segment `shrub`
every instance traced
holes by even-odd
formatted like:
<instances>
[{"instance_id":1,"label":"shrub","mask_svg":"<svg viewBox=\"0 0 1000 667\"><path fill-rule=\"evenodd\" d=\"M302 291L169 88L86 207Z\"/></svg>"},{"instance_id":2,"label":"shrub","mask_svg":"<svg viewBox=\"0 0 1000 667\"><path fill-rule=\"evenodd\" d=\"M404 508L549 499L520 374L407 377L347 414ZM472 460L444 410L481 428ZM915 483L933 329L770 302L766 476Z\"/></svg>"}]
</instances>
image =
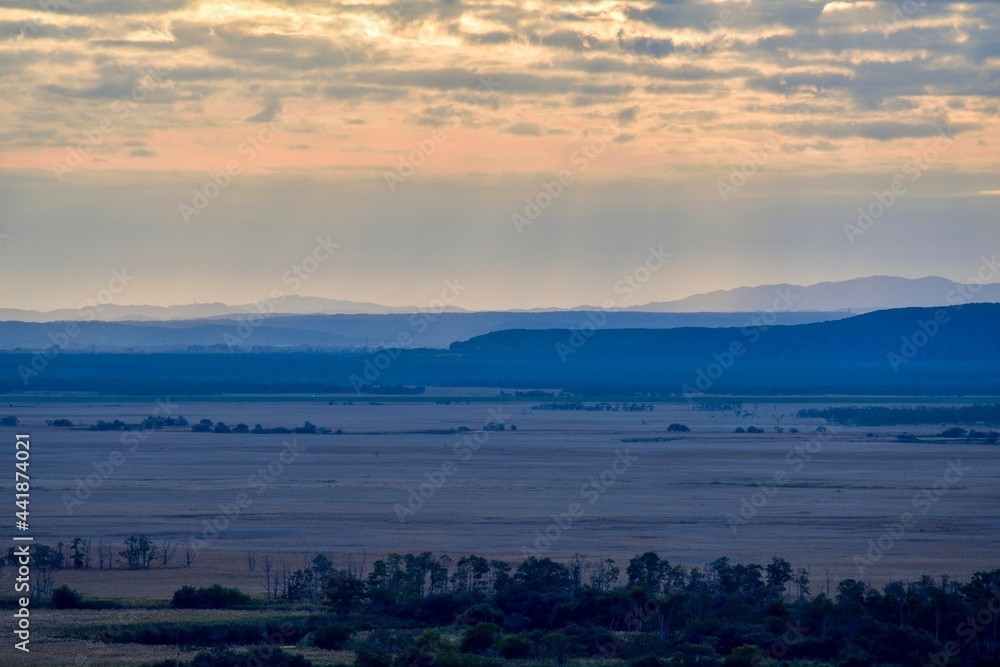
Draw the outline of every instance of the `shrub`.
<instances>
[{"instance_id":1,"label":"shrub","mask_svg":"<svg viewBox=\"0 0 1000 667\"><path fill-rule=\"evenodd\" d=\"M691 430L688 426L678 423L673 423L668 426L667 431L670 432L690 432Z\"/></svg>"},{"instance_id":2,"label":"shrub","mask_svg":"<svg viewBox=\"0 0 1000 667\"><path fill-rule=\"evenodd\" d=\"M279 647L267 644L255 648L251 648L245 651L236 651L230 648L218 648L211 651L204 651L197 654L192 662L190 667L231 667L239 665L257 665L261 667L311 667L312 662L299 654L289 654Z\"/></svg>"},{"instance_id":3,"label":"shrub","mask_svg":"<svg viewBox=\"0 0 1000 667\"><path fill-rule=\"evenodd\" d=\"M185 586L175 592L172 602L172 606L177 609L227 609L249 605L251 598L238 589L223 587L217 584L207 588L196 588L189 586Z\"/></svg>"},{"instance_id":4,"label":"shrub","mask_svg":"<svg viewBox=\"0 0 1000 667\"><path fill-rule=\"evenodd\" d=\"M731 652L723 661L723 667L754 667L760 664L763 659L763 654L760 648L754 645L742 645Z\"/></svg>"},{"instance_id":5,"label":"shrub","mask_svg":"<svg viewBox=\"0 0 1000 667\"><path fill-rule=\"evenodd\" d=\"M82 599L79 593L64 585L53 590L51 597L51 605L53 609L77 609L81 608Z\"/></svg>"},{"instance_id":6,"label":"shrub","mask_svg":"<svg viewBox=\"0 0 1000 667\"><path fill-rule=\"evenodd\" d=\"M654 656L645 656L630 660L629 667L663 667L664 662Z\"/></svg>"},{"instance_id":7,"label":"shrub","mask_svg":"<svg viewBox=\"0 0 1000 667\"><path fill-rule=\"evenodd\" d=\"M504 657L510 659L516 659L528 657L531 653L533 646L532 642L526 638L519 635L506 635L495 641L494 647L497 652Z\"/></svg>"},{"instance_id":8,"label":"shrub","mask_svg":"<svg viewBox=\"0 0 1000 667\"><path fill-rule=\"evenodd\" d=\"M355 663L358 667L392 667L392 655L384 649L378 647L370 646L366 644L358 650Z\"/></svg>"},{"instance_id":9,"label":"shrub","mask_svg":"<svg viewBox=\"0 0 1000 667\"><path fill-rule=\"evenodd\" d=\"M488 604L480 603L469 608L462 614L462 618L465 623L470 626L479 623L489 623L499 625L503 623L504 617L504 613Z\"/></svg>"},{"instance_id":10,"label":"shrub","mask_svg":"<svg viewBox=\"0 0 1000 667\"><path fill-rule=\"evenodd\" d=\"M438 667L503 667L503 663L499 659L473 654L463 654L452 651L446 651L437 656L436 663Z\"/></svg>"},{"instance_id":11,"label":"shrub","mask_svg":"<svg viewBox=\"0 0 1000 667\"><path fill-rule=\"evenodd\" d=\"M333 650L340 649L343 645L350 637L353 631L352 627L348 625L339 623L333 623L319 628L314 634L313 639L313 643L316 647L324 649Z\"/></svg>"},{"instance_id":12,"label":"shrub","mask_svg":"<svg viewBox=\"0 0 1000 667\"><path fill-rule=\"evenodd\" d=\"M501 629L498 625L491 623L483 623L481 622L468 628L465 633L460 644L460 651L467 653L482 653L492 647Z\"/></svg>"}]
</instances>

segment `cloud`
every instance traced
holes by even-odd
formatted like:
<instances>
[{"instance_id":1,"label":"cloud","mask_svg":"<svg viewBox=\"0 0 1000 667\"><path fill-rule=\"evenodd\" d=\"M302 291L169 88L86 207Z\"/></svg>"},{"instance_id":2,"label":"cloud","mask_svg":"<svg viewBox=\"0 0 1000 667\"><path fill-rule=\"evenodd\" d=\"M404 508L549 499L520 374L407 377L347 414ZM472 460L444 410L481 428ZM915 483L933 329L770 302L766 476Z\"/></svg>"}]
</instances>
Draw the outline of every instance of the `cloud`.
<instances>
[{"instance_id":1,"label":"cloud","mask_svg":"<svg viewBox=\"0 0 1000 667\"><path fill-rule=\"evenodd\" d=\"M6 0L4 4L7 8L40 11L48 13L84 16L130 15L139 14L162 14L193 7L199 0L51 0L47 2L39 2L39 0Z\"/></svg>"},{"instance_id":2,"label":"cloud","mask_svg":"<svg viewBox=\"0 0 1000 667\"><path fill-rule=\"evenodd\" d=\"M542 134L540 126L536 123L526 122L516 122L508 126L504 131L511 134L526 136L539 136Z\"/></svg>"},{"instance_id":3,"label":"cloud","mask_svg":"<svg viewBox=\"0 0 1000 667\"><path fill-rule=\"evenodd\" d=\"M981 125L977 123L940 124L936 123L910 123L891 121L877 121L854 123L845 123L833 121L809 122L787 128L787 133L799 136L821 136L830 139L839 139L851 137L859 137L881 141L887 141L904 138L917 138L937 136L952 136L971 131L982 129Z\"/></svg>"},{"instance_id":4,"label":"cloud","mask_svg":"<svg viewBox=\"0 0 1000 667\"><path fill-rule=\"evenodd\" d=\"M276 119L282 110L281 104L277 102L271 102L262 110L258 113L251 116L245 119L247 122L264 123L268 123Z\"/></svg>"}]
</instances>

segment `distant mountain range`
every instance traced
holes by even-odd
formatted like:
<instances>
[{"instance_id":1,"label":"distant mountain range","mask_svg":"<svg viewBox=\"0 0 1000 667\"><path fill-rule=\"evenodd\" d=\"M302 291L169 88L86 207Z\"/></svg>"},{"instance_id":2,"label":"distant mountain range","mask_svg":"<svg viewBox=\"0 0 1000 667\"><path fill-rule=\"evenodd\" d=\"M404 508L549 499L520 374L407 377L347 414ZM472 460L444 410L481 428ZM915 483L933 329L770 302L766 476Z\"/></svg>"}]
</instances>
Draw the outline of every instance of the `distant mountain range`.
<instances>
[{"instance_id":1,"label":"distant mountain range","mask_svg":"<svg viewBox=\"0 0 1000 667\"><path fill-rule=\"evenodd\" d=\"M667 329L681 327L740 327L752 324L758 313L671 313L558 311L554 312L495 312L388 314L286 315L237 320L224 317L209 319L162 321L86 322L72 325L56 322L0 322L0 350L39 350L57 343L63 351L113 352L130 351L155 352L185 351L190 348L216 348L235 351L270 349L306 349L337 350L388 347L411 347L445 348L455 342L506 329L561 329L599 326L603 328ZM847 313L803 313L788 312L775 314L774 324L803 324L847 317ZM73 335L64 335L68 329Z\"/></svg>"},{"instance_id":2,"label":"distant mountain range","mask_svg":"<svg viewBox=\"0 0 1000 667\"><path fill-rule=\"evenodd\" d=\"M976 294L965 290L965 286L940 277L913 279L884 276L876 276L837 282L825 282L808 286L782 284L714 291L667 302L655 302L628 308L645 312L704 312L765 311L777 308L795 311L846 311L857 313L896 308L917 307L930 307L960 303L1000 302L1000 282L974 287Z\"/></svg>"},{"instance_id":3,"label":"distant mountain range","mask_svg":"<svg viewBox=\"0 0 1000 667\"><path fill-rule=\"evenodd\" d=\"M304 296L285 295L279 304L274 301L235 305L229 305L218 302L170 306L106 304L102 306L97 319L104 321L161 321L229 318L256 313L281 314L372 314L413 313L422 310L417 307L392 307L372 303ZM0 308L0 321L45 322L93 319L93 314L89 308L42 311ZM440 312L464 312L460 308L445 306Z\"/></svg>"},{"instance_id":4,"label":"distant mountain range","mask_svg":"<svg viewBox=\"0 0 1000 667\"><path fill-rule=\"evenodd\" d=\"M718 395L873 395L1000 396L1000 304L970 304L961 307L887 310L830 321L790 326L647 329L591 329L503 330L452 344L447 350L421 348L396 352L352 350L336 352L263 351L252 354L231 354L225 351L119 354L61 352L49 364L36 352L0 352L0 393L58 391L162 396L271 393L325 394L384 393L420 393L422 387L478 387L514 389L563 389L579 396Z\"/></svg>"},{"instance_id":5,"label":"distant mountain range","mask_svg":"<svg viewBox=\"0 0 1000 667\"><path fill-rule=\"evenodd\" d=\"M808 286L781 284L713 291L672 301L648 303L614 310L657 313L731 313L768 311L861 313L892 308L941 306L957 302L1000 302L1000 283L987 284L957 301L952 297L964 289L962 285L940 277L913 279L884 276L874 276L837 282L826 282ZM213 303L165 306L106 304L98 316L101 321L164 321L233 318L263 311L279 315L332 314L410 314L424 310L415 306L394 307L365 302L287 295L278 303L265 303L232 305ZM41 311L0 308L0 321L47 322L93 318L91 312L74 309ZM600 310L593 306L581 306L574 308L553 308L510 311L531 313ZM450 306L443 308L442 312L457 313L468 312L461 308Z\"/></svg>"}]
</instances>

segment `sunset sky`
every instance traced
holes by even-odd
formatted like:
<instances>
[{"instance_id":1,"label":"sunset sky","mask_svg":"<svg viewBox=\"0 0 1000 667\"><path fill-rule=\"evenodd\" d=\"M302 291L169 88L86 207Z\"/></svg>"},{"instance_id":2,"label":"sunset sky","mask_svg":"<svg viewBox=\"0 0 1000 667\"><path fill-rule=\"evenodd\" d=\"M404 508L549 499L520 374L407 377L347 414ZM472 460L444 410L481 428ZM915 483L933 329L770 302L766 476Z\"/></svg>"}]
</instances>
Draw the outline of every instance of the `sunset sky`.
<instances>
[{"instance_id":1,"label":"sunset sky","mask_svg":"<svg viewBox=\"0 0 1000 667\"><path fill-rule=\"evenodd\" d=\"M1000 240L1000 2L707 0L335 3L315 0L4 0L0 22L0 307L47 309L76 306L108 286L114 269L134 275L115 303L252 302L290 291L286 273L316 253L318 237L339 245L329 258L308 261L297 294L399 305L428 305L455 279L467 286L454 305L470 309L569 306L615 299L614 284L646 261L652 245L673 255L623 307L716 289L775 282L809 283L878 274L969 280ZM857 228L860 207L875 213L866 229Z\"/></svg>"}]
</instances>

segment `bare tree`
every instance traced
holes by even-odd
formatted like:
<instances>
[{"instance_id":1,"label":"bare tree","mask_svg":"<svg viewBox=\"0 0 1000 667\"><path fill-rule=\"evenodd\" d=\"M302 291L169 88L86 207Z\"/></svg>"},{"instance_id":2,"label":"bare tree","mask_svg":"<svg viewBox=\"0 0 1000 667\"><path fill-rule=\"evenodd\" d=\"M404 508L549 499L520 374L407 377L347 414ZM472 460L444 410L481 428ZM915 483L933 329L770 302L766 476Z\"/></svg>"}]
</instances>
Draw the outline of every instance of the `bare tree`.
<instances>
[{"instance_id":1,"label":"bare tree","mask_svg":"<svg viewBox=\"0 0 1000 667\"><path fill-rule=\"evenodd\" d=\"M291 576L291 572L286 563L282 562L280 566L279 575L281 579L280 591L282 597L286 597L288 592L289 584L289 580ZM279 590L277 587L277 577L276 579L276 593L275 597L278 597L277 591Z\"/></svg>"},{"instance_id":2,"label":"bare tree","mask_svg":"<svg viewBox=\"0 0 1000 667\"><path fill-rule=\"evenodd\" d=\"M253 572L256 567L256 556L253 552L249 551L247 553L247 557L248 571Z\"/></svg>"},{"instance_id":3,"label":"bare tree","mask_svg":"<svg viewBox=\"0 0 1000 667\"><path fill-rule=\"evenodd\" d=\"M165 538L160 547L158 558L159 562L163 567L167 567L172 559L176 552L176 547L172 545L172 543L167 540Z\"/></svg>"},{"instance_id":4,"label":"bare tree","mask_svg":"<svg viewBox=\"0 0 1000 667\"><path fill-rule=\"evenodd\" d=\"M106 565L108 569L112 569L113 565L114 549L112 545L108 544L106 545L102 539L98 545L99 565L99 569L104 570Z\"/></svg>"},{"instance_id":5,"label":"bare tree","mask_svg":"<svg viewBox=\"0 0 1000 667\"><path fill-rule=\"evenodd\" d=\"M269 556L264 555L263 560L262 567L265 577L265 590L266 590L268 599L272 599L271 584L271 579L272 563Z\"/></svg>"},{"instance_id":6,"label":"bare tree","mask_svg":"<svg viewBox=\"0 0 1000 667\"><path fill-rule=\"evenodd\" d=\"M196 554L192 548L189 540L185 545L184 564L184 568L190 568L195 560Z\"/></svg>"}]
</instances>

